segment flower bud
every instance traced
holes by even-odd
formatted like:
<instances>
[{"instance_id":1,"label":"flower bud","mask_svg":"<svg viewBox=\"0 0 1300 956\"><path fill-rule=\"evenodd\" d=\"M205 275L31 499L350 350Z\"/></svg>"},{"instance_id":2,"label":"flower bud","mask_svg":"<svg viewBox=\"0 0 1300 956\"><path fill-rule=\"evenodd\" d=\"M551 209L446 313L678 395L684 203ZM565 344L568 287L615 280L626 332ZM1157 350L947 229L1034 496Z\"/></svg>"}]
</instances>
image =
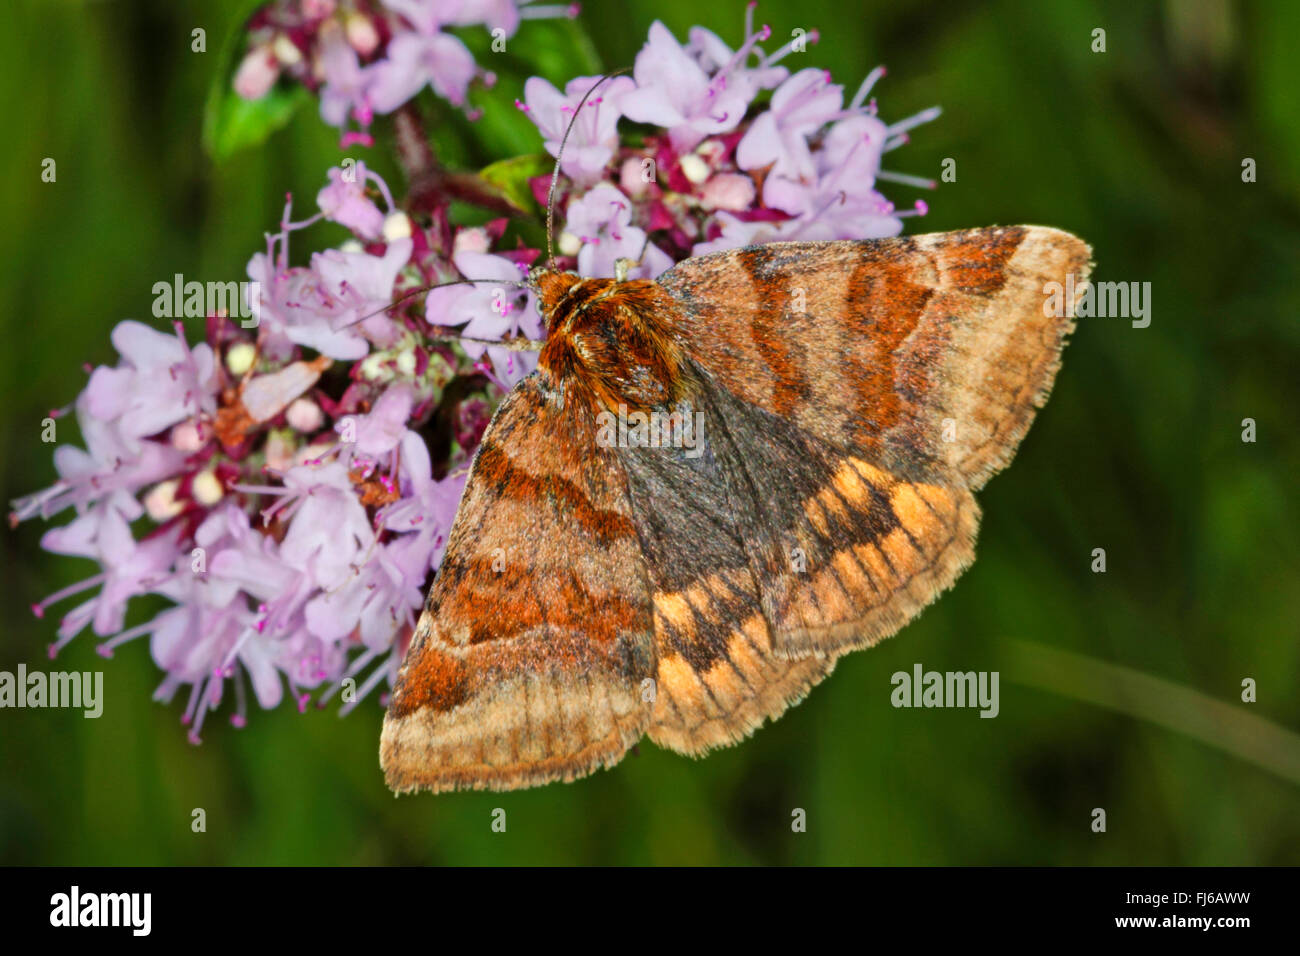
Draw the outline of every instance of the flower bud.
<instances>
[{"instance_id":1,"label":"flower bud","mask_svg":"<svg viewBox=\"0 0 1300 956\"><path fill-rule=\"evenodd\" d=\"M286 420L289 425L296 430L303 433L311 433L320 429L324 422L324 416L322 410L314 401L304 398L298 398L291 403L286 411Z\"/></svg>"},{"instance_id":2,"label":"flower bud","mask_svg":"<svg viewBox=\"0 0 1300 956\"><path fill-rule=\"evenodd\" d=\"M296 65L302 61L302 55L299 49L285 33L278 33L272 44L272 50L276 59L281 66L288 67Z\"/></svg>"},{"instance_id":3,"label":"flower bud","mask_svg":"<svg viewBox=\"0 0 1300 956\"><path fill-rule=\"evenodd\" d=\"M179 485L178 480L172 479L160 483L152 488L144 497L143 501L146 511L151 519L160 523L178 515L184 510L184 505L176 499L176 495Z\"/></svg>"},{"instance_id":4,"label":"flower bud","mask_svg":"<svg viewBox=\"0 0 1300 956\"><path fill-rule=\"evenodd\" d=\"M171 435L171 443L174 448L187 454L196 452L203 448L212 432L201 422L190 420L179 423L172 428Z\"/></svg>"},{"instance_id":5,"label":"flower bud","mask_svg":"<svg viewBox=\"0 0 1300 956\"><path fill-rule=\"evenodd\" d=\"M558 242L558 249L561 254L567 256L576 256L582 247L583 243L580 237L568 231L561 232Z\"/></svg>"},{"instance_id":6,"label":"flower bud","mask_svg":"<svg viewBox=\"0 0 1300 956\"><path fill-rule=\"evenodd\" d=\"M345 23L345 31L349 45L361 56L369 56L379 44L379 36L370 18L354 11L348 14Z\"/></svg>"},{"instance_id":7,"label":"flower bud","mask_svg":"<svg viewBox=\"0 0 1300 956\"><path fill-rule=\"evenodd\" d=\"M407 214L399 210L388 215L384 221L382 233L385 241L390 242L410 238L412 234L412 228L411 221Z\"/></svg>"},{"instance_id":8,"label":"flower bud","mask_svg":"<svg viewBox=\"0 0 1300 956\"><path fill-rule=\"evenodd\" d=\"M619 176L619 186L626 195L633 199L637 199L647 192L651 183L647 181L646 170L654 167L647 167L646 162L653 162L645 158L627 157L621 165Z\"/></svg>"},{"instance_id":9,"label":"flower bud","mask_svg":"<svg viewBox=\"0 0 1300 956\"><path fill-rule=\"evenodd\" d=\"M679 164L684 176L693 184L699 185L709 178L711 170L707 162L699 156L694 154L688 154L680 157Z\"/></svg>"},{"instance_id":10,"label":"flower bud","mask_svg":"<svg viewBox=\"0 0 1300 956\"><path fill-rule=\"evenodd\" d=\"M289 437L290 433L280 430L273 430L268 435L265 447L265 460L267 467L277 471L287 471L294 463L294 453L296 449L296 443Z\"/></svg>"},{"instance_id":11,"label":"flower bud","mask_svg":"<svg viewBox=\"0 0 1300 956\"><path fill-rule=\"evenodd\" d=\"M210 468L195 475L191 485L191 493L195 501L204 506L209 507L219 502L224 495L224 489L221 482Z\"/></svg>"},{"instance_id":12,"label":"flower bud","mask_svg":"<svg viewBox=\"0 0 1300 956\"><path fill-rule=\"evenodd\" d=\"M462 252L488 253L490 245L490 239L486 230L480 227L464 227L458 231L453 241L453 257Z\"/></svg>"},{"instance_id":13,"label":"flower bud","mask_svg":"<svg viewBox=\"0 0 1300 956\"><path fill-rule=\"evenodd\" d=\"M226 353L226 367L234 376L242 376L252 367L257 355L256 347L246 342L240 342L231 346Z\"/></svg>"},{"instance_id":14,"label":"flower bud","mask_svg":"<svg viewBox=\"0 0 1300 956\"><path fill-rule=\"evenodd\" d=\"M241 62L236 72L233 83L236 93L245 100L258 100L267 94L278 78L279 74L279 65L269 46L259 46L250 51Z\"/></svg>"},{"instance_id":15,"label":"flower bud","mask_svg":"<svg viewBox=\"0 0 1300 956\"><path fill-rule=\"evenodd\" d=\"M721 173L709 179L702 188L700 195L701 205L706 209L736 211L748 209L754 201L756 192L753 180L747 175L730 173Z\"/></svg>"}]
</instances>

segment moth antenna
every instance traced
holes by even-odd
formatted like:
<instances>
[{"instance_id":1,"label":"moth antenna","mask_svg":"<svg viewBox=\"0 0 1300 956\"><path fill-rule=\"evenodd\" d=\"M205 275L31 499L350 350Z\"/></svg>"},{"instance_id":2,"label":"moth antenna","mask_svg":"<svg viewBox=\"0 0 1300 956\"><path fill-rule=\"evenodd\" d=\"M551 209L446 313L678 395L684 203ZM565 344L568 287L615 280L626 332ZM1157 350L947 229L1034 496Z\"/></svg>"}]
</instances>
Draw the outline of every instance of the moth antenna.
<instances>
[{"instance_id":1,"label":"moth antenna","mask_svg":"<svg viewBox=\"0 0 1300 956\"><path fill-rule=\"evenodd\" d=\"M582 108L593 93L607 80L630 71L632 67L625 67L604 75L584 93L567 125L558 150L548 193L546 229L547 249L547 266L550 267L554 261L553 226L554 201L560 169L560 163L567 141Z\"/></svg>"},{"instance_id":2,"label":"moth antenna","mask_svg":"<svg viewBox=\"0 0 1300 956\"><path fill-rule=\"evenodd\" d=\"M460 284L495 283L499 285L519 287L526 289L530 288L527 282L511 280L467 279L461 279L434 284L410 290L380 309L359 317L341 327L348 328L374 316L379 315L396 307L405 301L415 296L441 287Z\"/></svg>"},{"instance_id":3,"label":"moth antenna","mask_svg":"<svg viewBox=\"0 0 1300 956\"><path fill-rule=\"evenodd\" d=\"M527 282L507 280L472 279L460 279L435 284L410 290L393 301L389 305L347 323L343 328L351 327L371 317L389 311L408 299L434 289L452 285L492 282L501 285L529 288ZM435 335L428 338L433 341L469 343L489 347L502 347L512 351L540 351L546 343L519 336L510 339L494 340L479 339L460 335Z\"/></svg>"}]
</instances>

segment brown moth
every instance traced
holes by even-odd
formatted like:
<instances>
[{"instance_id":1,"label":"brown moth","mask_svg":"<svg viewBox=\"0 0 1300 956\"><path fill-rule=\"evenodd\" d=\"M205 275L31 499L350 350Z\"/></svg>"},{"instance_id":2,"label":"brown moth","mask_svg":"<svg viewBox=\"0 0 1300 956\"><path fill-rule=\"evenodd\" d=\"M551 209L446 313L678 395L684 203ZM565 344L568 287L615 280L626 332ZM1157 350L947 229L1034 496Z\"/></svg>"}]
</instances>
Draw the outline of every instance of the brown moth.
<instances>
[{"instance_id":1,"label":"brown moth","mask_svg":"<svg viewBox=\"0 0 1300 956\"><path fill-rule=\"evenodd\" d=\"M531 275L548 330L537 368L499 406L475 457L447 550L396 683L383 728L380 757L388 783L395 791L516 788L575 778L614 764L642 737L691 756L737 742L799 700L849 651L874 645L906 624L970 565L980 512L973 493L1009 462L1051 387L1073 319L1046 313L1044 285L1072 276L1081 295L1090 269L1090 248L1071 234L1045 227L1019 225L878 240L774 243L687 259L652 281L593 279L542 269ZM661 423L638 441L608 440L612 418Z\"/></svg>"}]
</instances>

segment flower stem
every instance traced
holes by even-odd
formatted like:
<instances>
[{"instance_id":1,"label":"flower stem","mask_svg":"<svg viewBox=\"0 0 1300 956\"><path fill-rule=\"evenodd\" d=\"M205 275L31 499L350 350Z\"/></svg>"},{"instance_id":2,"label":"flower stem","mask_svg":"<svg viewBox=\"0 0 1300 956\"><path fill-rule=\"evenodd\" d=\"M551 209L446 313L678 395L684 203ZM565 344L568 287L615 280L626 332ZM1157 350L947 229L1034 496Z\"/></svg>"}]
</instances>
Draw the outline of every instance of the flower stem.
<instances>
[{"instance_id":1,"label":"flower stem","mask_svg":"<svg viewBox=\"0 0 1300 956\"><path fill-rule=\"evenodd\" d=\"M489 184L475 174L449 173L440 166L433 146L426 133L422 115L414 102L407 102L393 114L397 155L408 182L408 198L406 204L408 211L429 213L453 200L462 201L509 216L519 216L523 213Z\"/></svg>"}]
</instances>

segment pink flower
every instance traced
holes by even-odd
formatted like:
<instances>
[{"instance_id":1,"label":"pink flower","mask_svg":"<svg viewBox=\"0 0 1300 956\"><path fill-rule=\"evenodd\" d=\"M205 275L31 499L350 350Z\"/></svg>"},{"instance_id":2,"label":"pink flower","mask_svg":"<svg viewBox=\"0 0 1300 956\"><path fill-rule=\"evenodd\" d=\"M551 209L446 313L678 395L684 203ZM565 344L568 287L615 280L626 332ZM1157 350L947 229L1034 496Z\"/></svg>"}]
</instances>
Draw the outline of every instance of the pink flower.
<instances>
[{"instance_id":1,"label":"pink flower","mask_svg":"<svg viewBox=\"0 0 1300 956\"><path fill-rule=\"evenodd\" d=\"M370 413L342 418L334 428L345 437L341 446L350 463L355 456L363 459L369 464L392 452L407 432L406 425L411 415L415 399L414 391L408 384L392 385L373 403Z\"/></svg>"},{"instance_id":2,"label":"pink flower","mask_svg":"<svg viewBox=\"0 0 1300 956\"><path fill-rule=\"evenodd\" d=\"M710 30L698 26L690 28L685 49L708 75L723 75L727 77L726 82L733 85L739 84L747 91L750 99L760 90L775 88L787 77L788 69L774 64L783 57L784 52L765 58L756 44L768 38L771 32L764 28L756 32L752 30L752 23L747 22L745 38L739 50L733 51L723 40ZM753 67L744 66L751 56L758 56L759 62ZM747 12L747 21L752 20L752 4Z\"/></svg>"},{"instance_id":3,"label":"pink flower","mask_svg":"<svg viewBox=\"0 0 1300 956\"><path fill-rule=\"evenodd\" d=\"M323 120L333 126L345 129L350 119L356 121L363 130L369 128L374 110L371 100L371 89L375 80L373 72L370 68L362 69L356 52L348 43L341 29L322 31L319 62L324 76L324 83L320 91L320 113Z\"/></svg>"},{"instance_id":4,"label":"pink flower","mask_svg":"<svg viewBox=\"0 0 1300 956\"><path fill-rule=\"evenodd\" d=\"M319 278L311 269L278 267L271 254L256 253L249 262L246 274L260 287L260 297L249 303L249 310L256 320L264 354L275 360L285 360L291 356L295 345L306 345L334 359L352 360L364 357L369 350L368 344L355 328L335 329L332 319L338 308L328 305L333 300L321 293Z\"/></svg>"},{"instance_id":5,"label":"pink flower","mask_svg":"<svg viewBox=\"0 0 1300 956\"><path fill-rule=\"evenodd\" d=\"M257 613L246 616L245 625L253 631L278 640L293 636L302 627L302 606L320 587L310 568L289 562L274 539L251 528L247 514L238 508L226 508L216 513L226 525L225 534L204 545L202 534L195 539L210 552L204 579L213 583L222 582L229 593L241 592L256 601ZM176 599L183 600L187 597L183 591ZM286 492L285 499L294 493ZM183 571L177 577L184 579Z\"/></svg>"},{"instance_id":6,"label":"pink flower","mask_svg":"<svg viewBox=\"0 0 1300 956\"><path fill-rule=\"evenodd\" d=\"M174 424L201 412L211 412L215 407L214 397L217 385L213 352L207 344L200 344L190 349L178 327L170 336L137 321L125 320L114 328L110 338L124 361L114 368L100 367L93 372L85 393L86 410L93 418L116 423L118 434L128 442L157 434Z\"/></svg>"},{"instance_id":7,"label":"pink flower","mask_svg":"<svg viewBox=\"0 0 1300 956\"><path fill-rule=\"evenodd\" d=\"M191 684L194 689L185 719L192 726L191 739L196 740L205 712L220 702L221 686L228 675L236 677L239 702L235 722L242 723L244 710L242 681L239 666L249 675L258 701L263 708L277 707L282 695L282 681L275 664L276 646L274 639L257 631L258 618L237 580L223 575L217 568L223 563L241 567L233 548L273 549L274 542L251 530L246 515L236 506L228 504L214 512L196 531L195 544L214 555L208 568L196 572L187 554L181 557L175 574L157 590L178 603L145 625L122 633L99 647L106 656L123 643L143 634L151 634L151 654L168 676L154 697L167 700L181 684ZM216 555L230 555L218 563Z\"/></svg>"},{"instance_id":8,"label":"pink flower","mask_svg":"<svg viewBox=\"0 0 1300 956\"><path fill-rule=\"evenodd\" d=\"M280 558L290 567L306 572L317 587L327 590L341 585L361 562L375 536L345 467L336 461L317 466L297 465L284 475L286 491L283 501L292 501L292 515L286 535L280 546Z\"/></svg>"},{"instance_id":9,"label":"pink flower","mask_svg":"<svg viewBox=\"0 0 1300 956\"><path fill-rule=\"evenodd\" d=\"M453 2L418 2L414 0L386 0L386 6L400 13L413 24L414 30L398 30L389 43L385 58L372 66L371 106L380 113L392 112L428 85L441 97L458 106L464 103L468 87L476 72L476 65L471 53L459 39L442 31L440 27L459 12L460 4Z\"/></svg>"},{"instance_id":10,"label":"pink flower","mask_svg":"<svg viewBox=\"0 0 1300 956\"><path fill-rule=\"evenodd\" d=\"M539 77L532 77L525 84L525 111L543 134L547 151L553 156L560 156L562 172L581 186L588 186L598 180L613 156L618 143L617 123L620 116L619 102L621 97L635 86L631 78L620 76L607 81L585 101L574 122L575 111L585 95L599 81L600 77L580 77L567 82L563 95L547 81ZM561 157L559 148L571 121L573 126Z\"/></svg>"},{"instance_id":11,"label":"pink flower","mask_svg":"<svg viewBox=\"0 0 1300 956\"><path fill-rule=\"evenodd\" d=\"M416 532L430 536L430 567L436 567L440 562L465 484L468 471L462 470L439 481L433 478L427 445L416 433L408 431L401 441L401 498L381 511L381 522L384 529L395 532Z\"/></svg>"},{"instance_id":12,"label":"pink flower","mask_svg":"<svg viewBox=\"0 0 1300 956\"><path fill-rule=\"evenodd\" d=\"M411 239L391 241L382 256L336 250L313 254L311 269L287 267L287 230L271 238L267 253L256 253L247 265L249 278L259 283L261 296L249 306L258 323L265 351L274 358L287 358L293 344L310 347L331 358L347 361L362 358L369 352L370 342L388 347L400 334L384 309L391 304L393 285L409 259L414 245Z\"/></svg>"},{"instance_id":13,"label":"pink flower","mask_svg":"<svg viewBox=\"0 0 1300 956\"><path fill-rule=\"evenodd\" d=\"M734 130L741 121L758 90L779 82L785 71L766 68L751 71L742 66L759 42L771 33L766 28L748 37L739 52L732 54L717 37L705 30L692 35L692 47L683 48L661 22L657 21L650 28L648 41L638 54L634 65L635 90L623 95L619 103L624 114L633 120L666 128L677 151L690 151L705 137ZM718 61L729 53L725 65Z\"/></svg>"},{"instance_id":14,"label":"pink flower","mask_svg":"<svg viewBox=\"0 0 1300 956\"><path fill-rule=\"evenodd\" d=\"M401 427L412 407L409 389L390 388L357 430L357 451L374 456L376 470L392 471L394 461L400 462L400 499L381 510L377 525L398 536L372 549L369 559L352 578L336 589L327 589L307 603L304 610L307 626L324 640L339 640L357 629L365 646L378 650L389 648L400 627L413 625L423 604L428 575L441 558L463 486L465 472L440 482L433 479L427 446L418 434Z\"/></svg>"},{"instance_id":15,"label":"pink flower","mask_svg":"<svg viewBox=\"0 0 1300 956\"><path fill-rule=\"evenodd\" d=\"M247 623L251 616L245 598L240 597L221 607L215 607L196 596L208 589L197 583L192 598L160 614L131 636L151 634L150 649L153 660L167 674L153 695L155 700L170 701L181 686L189 684L192 689L181 721L190 726L189 741L197 745L207 713L220 705L226 677L234 677L237 690L237 712L231 719L239 727L245 719L243 672L248 672L259 703L265 708L277 707L282 697L282 681L267 647L268 641L260 637ZM233 663L224 663L233 656Z\"/></svg>"},{"instance_id":16,"label":"pink flower","mask_svg":"<svg viewBox=\"0 0 1300 956\"><path fill-rule=\"evenodd\" d=\"M58 630L60 640L51 651L56 650L91 623L96 634L109 635L122 630L128 598L153 590L167 575L179 551L177 532L166 532L137 543L132 536L126 515L112 507L100 507L80 517L69 525L46 532L41 547L54 552L91 558L101 565L102 571L75 589L100 585L99 594L64 615ZM46 600L42 606L73 592L66 590Z\"/></svg>"},{"instance_id":17,"label":"pink flower","mask_svg":"<svg viewBox=\"0 0 1300 956\"><path fill-rule=\"evenodd\" d=\"M465 251L455 255L454 262L461 274L475 282L471 285L453 285L431 290L426 299L426 316L431 323L446 326L460 326L465 337L480 339L498 339L521 334L534 340L542 337L541 319L533 293L520 285L525 273L514 262L501 256ZM508 388L536 368L537 353L513 351L466 342L462 346L467 354L477 359L486 353L498 378Z\"/></svg>"},{"instance_id":18,"label":"pink flower","mask_svg":"<svg viewBox=\"0 0 1300 956\"><path fill-rule=\"evenodd\" d=\"M63 443L54 451L54 462L59 478L51 488L13 501L14 520L24 520L37 515L48 518L73 505L81 509L98 500L106 500L121 513L139 513L134 494L143 487L172 476L181 470L185 456L170 445L152 441L128 441L122 436L116 423L103 420L93 415L84 391L76 403L77 419L87 450Z\"/></svg>"},{"instance_id":19,"label":"pink flower","mask_svg":"<svg viewBox=\"0 0 1300 956\"><path fill-rule=\"evenodd\" d=\"M152 634L151 649L156 663L168 673L154 697L166 701L185 683L192 688L184 719L191 727L190 740L196 744L206 713L220 705L225 679L234 678L237 702L232 721L241 727L245 718L243 675L247 674L260 706L271 709L281 701L285 677L301 702L297 684L313 685L343 670L343 653L303 629L301 607L310 591L307 576L282 562L273 539L252 530L242 509L228 504L218 509L196 530L195 544L212 555L206 568L197 569L183 555L175 574L157 590L179 603L147 624L119 634L99 648L108 655L118 645L146 633ZM263 600L256 610L250 606L250 598Z\"/></svg>"},{"instance_id":20,"label":"pink flower","mask_svg":"<svg viewBox=\"0 0 1300 956\"><path fill-rule=\"evenodd\" d=\"M414 245L410 238L391 241L382 256L334 250L313 254L312 269L319 278L319 289L327 309L335 310L329 323L331 334L355 328L372 342L383 347L391 346L399 335L391 318L383 310L392 303L394 282L409 260Z\"/></svg>"},{"instance_id":21,"label":"pink flower","mask_svg":"<svg viewBox=\"0 0 1300 956\"><path fill-rule=\"evenodd\" d=\"M268 93L279 77L280 67L270 47L264 46L254 48L247 53L237 69L233 83L236 93L242 98L248 100L258 100Z\"/></svg>"},{"instance_id":22,"label":"pink flower","mask_svg":"<svg viewBox=\"0 0 1300 956\"><path fill-rule=\"evenodd\" d=\"M895 212L891 202L875 191L875 179L880 171L880 153L888 136L888 128L874 116L853 116L831 127L815 157L816 172L814 182L799 182L780 176L768 176L763 185L763 203L801 218L798 234L802 239L872 239L898 234L902 228L900 216L916 214Z\"/></svg>"},{"instance_id":23,"label":"pink flower","mask_svg":"<svg viewBox=\"0 0 1300 956\"><path fill-rule=\"evenodd\" d=\"M841 114L842 87L831 83L825 70L809 68L794 74L775 90L769 109L759 114L737 147L736 160L740 168L749 171L771 166L769 174L805 181L814 175L815 168L808 137Z\"/></svg>"},{"instance_id":24,"label":"pink flower","mask_svg":"<svg viewBox=\"0 0 1300 956\"><path fill-rule=\"evenodd\" d=\"M414 577L405 573L400 555L410 547L399 540L377 548L371 559L351 578L335 589L322 592L307 603L304 609L304 619L311 632L327 642L340 642L356 631L367 648L388 648L400 627L413 624L424 602L423 588L427 579L426 569Z\"/></svg>"},{"instance_id":25,"label":"pink flower","mask_svg":"<svg viewBox=\"0 0 1300 956\"><path fill-rule=\"evenodd\" d=\"M566 213L565 232L578 238L582 244L577 254L577 271L584 276L599 277L614 277L617 259L625 259L637 264L628 270L628 276L636 278L654 278L673 264L671 257L647 240L647 232L631 224L632 202L613 185L601 184L580 199L571 203Z\"/></svg>"},{"instance_id":26,"label":"pink flower","mask_svg":"<svg viewBox=\"0 0 1300 956\"><path fill-rule=\"evenodd\" d=\"M367 181L374 179L384 196L389 210L394 209L394 203L383 180L367 169L363 161L358 161L351 168L335 167L327 171L330 183L317 194L317 203L323 216L351 229L360 237L373 241L382 235L385 215L365 193Z\"/></svg>"},{"instance_id":27,"label":"pink flower","mask_svg":"<svg viewBox=\"0 0 1300 956\"><path fill-rule=\"evenodd\" d=\"M402 499L381 511L382 527L398 535L373 550L372 556L351 580L336 589L325 591L305 605L306 622L313 632L328 640L337 640L357 629L364 645L377 651L389 648L400 628L413 626L423 606L429 573L441 559L463 487L465 472L438 482L432 478L427 446L416 433L407 431L400 442Z\"/></svg>"}]
</instances>

